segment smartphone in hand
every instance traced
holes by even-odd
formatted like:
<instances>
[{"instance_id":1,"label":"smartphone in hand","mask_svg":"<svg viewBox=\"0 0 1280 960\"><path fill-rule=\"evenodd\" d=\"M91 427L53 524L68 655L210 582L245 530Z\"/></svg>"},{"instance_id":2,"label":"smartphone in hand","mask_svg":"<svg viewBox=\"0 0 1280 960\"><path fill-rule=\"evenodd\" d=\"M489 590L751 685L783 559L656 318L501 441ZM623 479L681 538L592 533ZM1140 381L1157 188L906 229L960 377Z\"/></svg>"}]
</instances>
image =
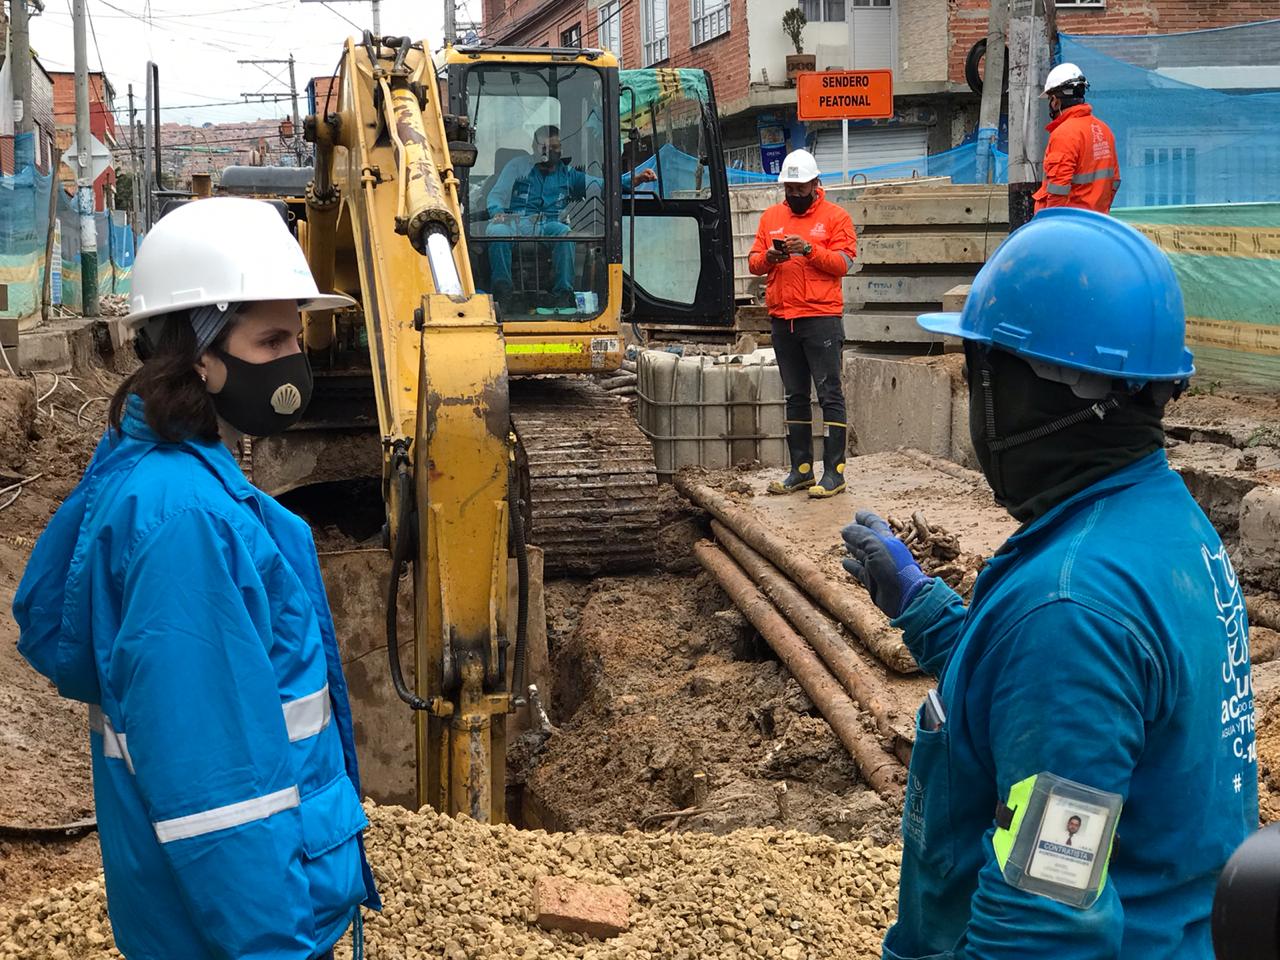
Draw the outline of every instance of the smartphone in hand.
<instances>
[{"instance_id":1,"label":"smartphone in hand","mask_svg":"<svg viewBox=\"0 0 1280 960\"><path fill-rule=\"evenodd\" d=\"M775 237L772 241L773 249L780 253L787 254L784 240Z\"/></svg>"}]
</instances>

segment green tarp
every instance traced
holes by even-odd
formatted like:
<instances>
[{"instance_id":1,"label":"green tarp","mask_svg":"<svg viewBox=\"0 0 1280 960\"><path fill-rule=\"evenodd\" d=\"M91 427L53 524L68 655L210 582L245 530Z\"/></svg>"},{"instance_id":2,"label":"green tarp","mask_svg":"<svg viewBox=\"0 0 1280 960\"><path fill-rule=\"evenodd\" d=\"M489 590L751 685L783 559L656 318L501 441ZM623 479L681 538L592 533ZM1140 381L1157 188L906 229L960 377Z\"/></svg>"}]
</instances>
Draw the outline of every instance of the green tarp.
<instances>
[{"instance_id":1,"label":"green tarp","mask_svg":"<svg viewBox=\"0 0 1280 960\"><path fill-rule=\"evenodd\" d=\"M1218 382L1237 389L1280 389L1280 203L1248 203L1244 204L1116 208L1112 214L1143 232L1168 255L1181 285L1186 308L1188 342L1196 356L1199 382Z\"/></svg>"}]
</instances>

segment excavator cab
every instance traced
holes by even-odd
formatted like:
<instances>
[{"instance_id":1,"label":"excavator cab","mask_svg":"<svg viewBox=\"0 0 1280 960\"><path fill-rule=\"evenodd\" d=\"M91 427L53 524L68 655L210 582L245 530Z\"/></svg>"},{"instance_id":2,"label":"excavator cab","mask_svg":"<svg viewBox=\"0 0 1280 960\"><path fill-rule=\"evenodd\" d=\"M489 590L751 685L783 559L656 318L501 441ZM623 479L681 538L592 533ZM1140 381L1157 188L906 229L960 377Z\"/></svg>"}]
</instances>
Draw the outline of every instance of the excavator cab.
<instances>
[{"instance_id":1,"label":"excavator cab","mask_svg":"<svg viewBox=\"0 0 1280 960\"><path fill-rule=\"evenodd\" d=\"M621 362L620 322L724 326L733 323L732 243L727 188L710 76L700 69L620 70L612 53L579 49L460 47L446 53L450 113L466 118L475 150L475 164L457 171L466 208L464 223L476 289L490 293L507 340L512 374L616 369Z\"/></svg>"}]
</instances>

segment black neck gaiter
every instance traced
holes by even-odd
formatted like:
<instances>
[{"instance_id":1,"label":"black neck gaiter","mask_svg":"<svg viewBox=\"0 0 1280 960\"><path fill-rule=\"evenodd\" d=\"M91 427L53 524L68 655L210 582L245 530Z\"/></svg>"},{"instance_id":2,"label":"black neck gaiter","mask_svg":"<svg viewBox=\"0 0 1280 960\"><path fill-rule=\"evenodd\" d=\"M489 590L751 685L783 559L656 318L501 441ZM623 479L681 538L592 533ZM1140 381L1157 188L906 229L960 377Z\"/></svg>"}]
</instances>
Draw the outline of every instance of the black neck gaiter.
<instances>
[{"instance_id":1,"label":"black neck gaiter","mask_svg":"<svg viewBox=\"0 0 1280 960\"><path fill-rule=\"evenodd\" d=\"M1079 399L1069 386L1040 378L1025 361L1005 351L971 345L966 351L970 398L970 431L976 456L998 502L1018 521L1028 523L1094 483L1165 446L1162 419L1165 403L1154 399L1150 388L1129 396L1112 395L1106 402ZM1038 437L993 451L992 445L1077 414L1080 420ZM1101 407L1104 417L1100 418L1091 409Z\"/></svg>"}]
</instances>

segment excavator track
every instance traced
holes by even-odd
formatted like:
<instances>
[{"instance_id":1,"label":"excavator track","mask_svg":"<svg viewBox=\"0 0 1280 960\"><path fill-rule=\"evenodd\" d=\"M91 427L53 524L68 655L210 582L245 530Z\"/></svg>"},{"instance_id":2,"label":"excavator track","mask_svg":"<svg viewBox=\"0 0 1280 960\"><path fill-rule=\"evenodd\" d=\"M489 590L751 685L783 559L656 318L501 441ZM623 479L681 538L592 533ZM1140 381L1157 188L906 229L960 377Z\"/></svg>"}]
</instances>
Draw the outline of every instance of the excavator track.
<instances>
[{"instance_id":1,"label":"excavator track","mask_svg":"<svg viewBox=\"0 0 1280 960\"><path fill-rule=\"evenodd\" d=\"M657 523L657 483L652 447L624 405L585 377L514 378L510 385L511 415L521 449L522 489L532 519L528 540L545 551L545 570L553 574L589 575L647 568L654 564Z\"/></svg>"}]
</instances>

